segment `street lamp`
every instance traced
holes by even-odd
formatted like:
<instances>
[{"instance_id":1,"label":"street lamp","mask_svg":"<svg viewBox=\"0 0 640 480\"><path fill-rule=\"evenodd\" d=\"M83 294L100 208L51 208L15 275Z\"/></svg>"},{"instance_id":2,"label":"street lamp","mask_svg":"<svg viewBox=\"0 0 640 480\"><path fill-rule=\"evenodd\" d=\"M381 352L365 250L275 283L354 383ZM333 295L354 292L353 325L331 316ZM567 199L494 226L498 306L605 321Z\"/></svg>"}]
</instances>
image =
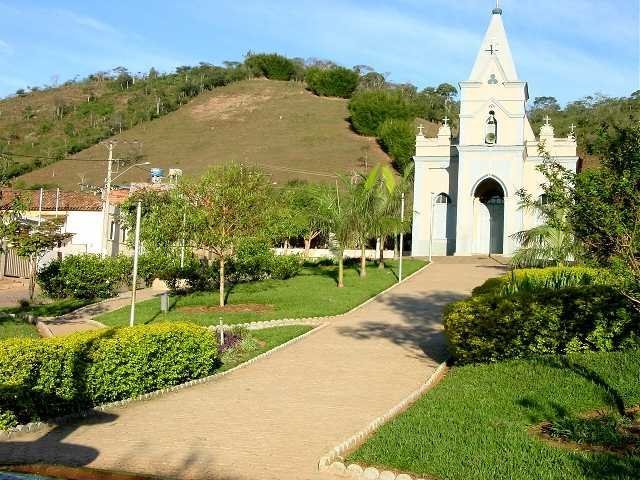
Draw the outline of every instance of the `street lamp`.
<instances>
[{"instance_id":1,"label":"street lamp","mask_svg":"<svg viewBox=\"0 0 640 480\"><path fill-rule=\"evenodd\" d=\"M110 205L110 193L112 182L131 169L137 167L141 167L147 165L151 165L149 161L131 165L114 177L112 177L112 165L113 161L112 154L112 144L110 144L107 175L105 182L104 202L103 223L103 227L102 250L103 256L107 256L108 250L109 229Z\"/></svg>"}]
</instances>

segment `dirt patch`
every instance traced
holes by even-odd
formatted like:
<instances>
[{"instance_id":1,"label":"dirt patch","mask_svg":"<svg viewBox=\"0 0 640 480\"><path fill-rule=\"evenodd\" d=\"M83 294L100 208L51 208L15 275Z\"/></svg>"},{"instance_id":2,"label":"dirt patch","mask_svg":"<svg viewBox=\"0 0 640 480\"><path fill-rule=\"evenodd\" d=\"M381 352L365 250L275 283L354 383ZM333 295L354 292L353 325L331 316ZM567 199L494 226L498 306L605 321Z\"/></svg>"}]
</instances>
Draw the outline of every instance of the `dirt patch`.
<instances>
[{"instance_id":1,"label":"dirt patch","mask_svg":"<svg viewBox=\"0 0 640 480\"><path fill-rule=\"evenodd\" d=\"M266 312L274 310L274 305L266 304L234 304L232 305L225 305L224 307L216 306L190 306L178 307L176 310L183 313L257 313Z\"/></svg>"},{"instance_id":2,"label":"dirt patch","mask_svg":"<svg viewBox=\"0 0 640 480\"><path fill-rule=\"evenodd\" d=\"M227 120L244 114L253 112L262 104L270 100L272 97L268 89L262 94L250 94L218 95L212 97L202 104L195 106L191 109L191 115L197 120L203 121L212 120Z\"/></svg>"},{"instance_id":3,"label":"dirt patch","mask_svg":"<svg viewBox=\"0 0 640 480\"><path fill-rule=\"evenodd\" d=\"M552 434L553 428L552 422L544 422L533 426L529 429L529 433L540 440L549 445L558 448L575 451L577 450L582 451L598 453L609 453L620 456L629 455L637 455L640 451L640 405L626 410L626 416L631 420L629 424L618 428L618 432L624 440L623 444L613 445L579 442ZM597 420L606 416L606 414L600 411L592 411L579 416L580 418Z\"/></svg>"}]
</instances>

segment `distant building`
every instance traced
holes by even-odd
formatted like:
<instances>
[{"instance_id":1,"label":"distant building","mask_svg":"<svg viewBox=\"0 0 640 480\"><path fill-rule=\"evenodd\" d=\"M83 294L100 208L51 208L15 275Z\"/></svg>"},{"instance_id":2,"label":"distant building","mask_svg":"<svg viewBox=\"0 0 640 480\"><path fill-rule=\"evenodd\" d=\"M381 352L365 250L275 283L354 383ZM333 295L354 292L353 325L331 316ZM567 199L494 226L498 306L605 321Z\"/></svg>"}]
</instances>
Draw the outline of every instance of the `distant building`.
<instances>
[{"instance_id":1,"label":"distant building","mask_svg":"<svg viewBox=\"0 0 640 480\"><path fill-rule=\"evenodd\" d=\"M515 193L523 187L533 195L540 196L543 177L536 169L543 161L537 149L541 142L550 156L571 171L577 168L576 141L572 133L566 138L556 138L548 118L537 139L527 117L526 105L529 96L527 83L518 76L503 23L501 8L495 8L469 80L460 83L461 103L459 139L452 139L452 131L446 118L436 138L426 138L420 130L416 142L412 252L414 256L490 254L512 255L518 246L512 235L535 225L539 220L532 215L519 209L519 200Z\"/></svg>"}]
</instances>

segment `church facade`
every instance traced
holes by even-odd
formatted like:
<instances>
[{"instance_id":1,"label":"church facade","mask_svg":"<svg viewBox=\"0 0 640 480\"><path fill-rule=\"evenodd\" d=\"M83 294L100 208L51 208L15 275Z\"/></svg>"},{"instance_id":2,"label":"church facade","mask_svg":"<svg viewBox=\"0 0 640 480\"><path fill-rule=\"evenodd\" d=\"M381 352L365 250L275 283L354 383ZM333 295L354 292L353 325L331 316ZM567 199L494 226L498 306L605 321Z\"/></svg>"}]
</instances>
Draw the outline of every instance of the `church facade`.
<instances>
[{"instance_id":1,"label":"church facade","mask_svg":"<svg viewBox=\"0 0 640 480\"><path fill-rule=\"evenodd\" d=\"M522 230L533 227L538 221L535 215L521 210L516 192L522 188L539 197L544 179L536 167L544 161L539 152L539 144L556 161L574 172L577 166L576 141L573 133L565 138L556 138L548 118L537 139L527 117L528 85L519 78L509 45L500 7L492 11L491 20L469 79L460 83L460 126L458 139L454 139L446 117L435 139L425 137L421 129L416 138L415 173L413 211L412 256L428 256L492 254L510 256L518 247L512 235Z\"/></svg>"}]
</instances>

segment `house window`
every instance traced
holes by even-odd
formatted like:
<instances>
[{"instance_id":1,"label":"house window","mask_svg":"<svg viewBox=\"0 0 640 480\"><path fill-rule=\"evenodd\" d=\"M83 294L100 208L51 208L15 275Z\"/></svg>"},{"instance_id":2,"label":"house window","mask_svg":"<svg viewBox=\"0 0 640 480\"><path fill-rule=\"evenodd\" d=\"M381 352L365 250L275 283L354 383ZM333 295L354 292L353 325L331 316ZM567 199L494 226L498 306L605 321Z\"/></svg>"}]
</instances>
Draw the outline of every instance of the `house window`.
<instances>
[{"instance_id":1,"label":"house window","mask_svg":"<svg viewBox=\"0 0 640 480\"><path fill-rule=\"evenodd\" d=\"M110 225L109 241L110 240L112 241L116 239L116 230L117 232L116 225L116 224L113 220Z\"/></svg>"},{"instance_id":2,"label":"house window","mask_svg":"<svg viewBox=\"0 0 640 480\"><path fill-rule=\"evenodd\" d=\"M122 242L126 242L128 239L128 232L129 234L128 228L124 227L121 230L121 240Z\"/></svg>"},{"instance_id":3,"label":"house window","mask_svg":"<svg viewBox=\"0 0 640 480\"><path fill-rule=\"evenodd\" d=\"M491 110L489 113L489 117L487 120L485 128L485 143L489 145L497 144L497 121L495 117L495 111Z\"/></svg>"}]
</instances>

